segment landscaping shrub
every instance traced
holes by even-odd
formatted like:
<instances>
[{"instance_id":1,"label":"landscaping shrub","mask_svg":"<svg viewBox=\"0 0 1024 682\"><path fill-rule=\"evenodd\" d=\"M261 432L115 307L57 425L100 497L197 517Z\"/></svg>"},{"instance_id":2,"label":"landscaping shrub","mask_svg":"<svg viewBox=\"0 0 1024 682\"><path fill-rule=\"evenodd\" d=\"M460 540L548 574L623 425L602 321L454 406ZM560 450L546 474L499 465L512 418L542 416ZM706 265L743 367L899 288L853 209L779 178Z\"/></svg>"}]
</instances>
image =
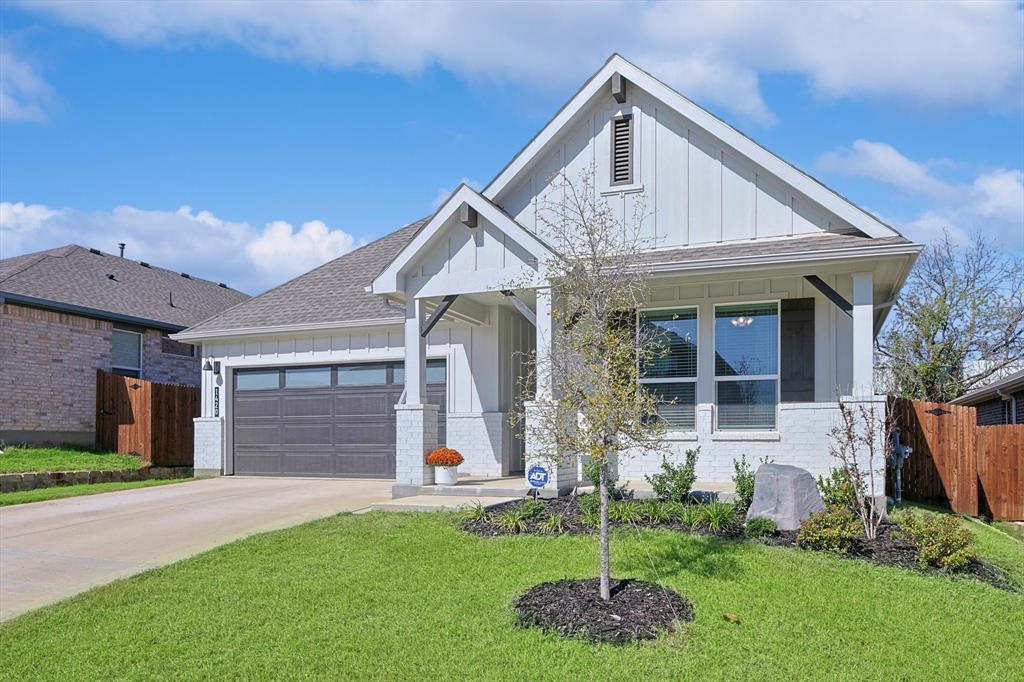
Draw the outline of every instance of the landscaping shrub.
<instances>
[{"instance_id":1,"label":"landscaping shrub","mask_svg":"<svg viewBox=\"0 0 1024 682\"><path fill-rule=\"evenodd\" d=\"M942 568L955 569L965 567L975 555L974 538L970 531L962 526L956 516L925 513L917 514L909 511L898 514L895 519L898 526L898 536L913 542L918 547L918 559L921 567L934 566Z\"/></svg>"},{"instance_id":2,"label":"landscaping shrub","mask_svg":"<svg viewBox=\"0 0 1024 682\"><path fill-rule=\"evenodd\" d=\"M847 469L832 469L828 478L819 476L817 482L825 506L829 509L845 509L856 513L858 506L856 490Z\"/></svg>"},{"instance_id":3,"label":"landscaping shrub","mask_svg":"<svg viewBox=\"0 0 1024 682\"><path fill-rule=\"evenodd\" d=\"M546 505L541 501L536 499L532 499L524 502L519 509L524 519L533 520L541 518L546 512Z\"/></svg>"},{"instance_id":4,"label":"landscaping shrub","mask_svg":"<svg viewBox=\"0 0 1024 682\"><path fill-rule=\"evenodd\" d=\"M477 500L465 510L466 520L483 522L489 520L489 514L481 502Z\"/></svg>"},{"instance_id":5,"label":"landscaping shrub","mask_svg":"<svg viewBox=\"0 0 1024 682\"><path fill-rule=\"evenodd\" d=\"M640 515L646 522L654 524L660 524L668 522L671 518L669 512L668 505L673 503L663 503L657 500L651 499L643 501L640 505Z\"/></svg>"},{"instance_id":6,"label":"landscaping shrub","mask_svg":"<svg viewBox=\"0 0 1024 682\"><path fill-rule=\"evenodd\" d=\"M608 512L610 521L620 523L634 523L640 521L642 517L639 505L631 501L615 501L610 504Z\"/></svg>"},{"instance_id":7,"label":"landscaping shrub","mask_svg":"<svg viewBox=\"0 0 1024 682\"><path fill-rule=\"evenodd\" d=\"M745 526L744 533L748 538L755 538L768 537L774 535L778 529L776 522L770 518L764 517L755 517L747 521Z\"/></svg>"},{"instance_id":8,"label":"landscaping shrub","mask_svg":"<svg viewBox=\"0 0 1024 682\"><path fill-rule=\"evenodd\" d=\"M539 524L540 530L545 533L556 534L560 534L564 532L566 528L566 522L563 514L551 514Z\"/></svg>"},{"instance_id":9,"label":"landscaping shrub","mask_svg":"<svg viewBox=\"0 0 1024 682\"><path fill-rule=\"evenodd\" d=\"M510 534L516 534L524 532L528 529L527 522L520 509L512 509L499 514L495 521L496 525L503 531Z\"/></svg>"},{"instance_id":10,"label":"landscaping shrub","mask_svg":"<svg viewBox=\"0 0 1024 682\"><path fill-rule=\"evenodd\" d=\"M591 513L599 513L600 507L600 495L595 493L578 496L577 501L579 505L582 514Z\"/></svg>"},{"instance_id":11,"label":"landscaping shrub","mask_svg":"<svg viewBox=\"0 0 1024 682\"><path fill-rule=\"evenodd\" d=\"M625 485L621 486L618 485L619 478L612 474L610 467L607 484L610 499L627 499L631 497L632 493L626 489ZM595 490L599 489L600 477L600 466L598 462L594 461L586 462L582 467L583 473L586 479L594 486Z\"/></svg>"},{"instance_id":12,"label":"landscaping shrub","mask_svg":"<svg viewBox=\"0 0 1024 682\"><path fill-rule=\"evenodd\" d=\"M684 517L686 516L688 507L684 504L679 502L662 502L661 506L669 520L683 521Z\"/></svg>"},{"instance_id":13,"label":"landscaping shrub","mask_svg":"<svg viewBox=\"0 0 1024 682\"><path fill-rule=\"evenodd\" d=\"M739 460L733 460L734 469L735 473L732 479L735 487L736 501L737 505L742 509L748 509L751 505L754 493L756 471L752 467L747 461L744 453ZM766 457L762 457L761 463L766 464L774 461Z\"/></svg>"},{"instance_id":14,"label":"landscaping shrub","mask_svg":"<svg viewBox=\"0 0 1024 682\"><path fill-rule=\"evenodd\" d=\"M702 526L712 533L730 533L738 530L742 524L735 505L721 502L712 502L693 506L695 516L693 525Z\"/></svg>"},{"instance_id":15,"label":"landscaping shrub","mask_svg":"<svg viewBox=\"0 0 1024 682\"><path fill-rule=\"evenodd\" d=\"M651 485L654 492L661 501L668 501L685 502L689 499L692 486L696 479L695 469L700 447L686 451L685 462L679 465L672 464L667 459L663 459L660 473L644 477Z\"/></svg>"},{"instance_id":16,"label":"landscaping shrub","mask_svg":"<svg viewBox=\"0 0 1024 682\"><path fill-rule=\"evenodd\" d=\"M586 526L595 527L600 526L600 512L595 510L588 510L583 511L580 516L580 522Z\"/></svg>"},{"instance_id":17,"label":"landscaping shrub","mask_svg":"<svg viewBox=\"0 0 1024 682\"><path fill-rule=\"evenodd\" d=\"M846 553L849 549L854 538L862 532L862 525L858 517L848 509L838 508L831 508L821 513L812 515L803 521L797 535L796 541L798 546L804 549L808 549L838 553Z\"/></svg>"}]
</instances>

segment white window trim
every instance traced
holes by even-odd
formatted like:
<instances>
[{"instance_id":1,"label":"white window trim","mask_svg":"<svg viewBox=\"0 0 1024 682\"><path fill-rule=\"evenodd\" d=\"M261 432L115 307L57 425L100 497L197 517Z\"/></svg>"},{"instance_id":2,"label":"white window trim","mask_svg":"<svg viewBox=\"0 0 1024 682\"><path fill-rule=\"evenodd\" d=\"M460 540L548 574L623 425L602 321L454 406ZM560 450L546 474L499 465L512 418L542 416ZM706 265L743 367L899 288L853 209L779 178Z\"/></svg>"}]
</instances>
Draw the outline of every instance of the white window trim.
<instances>
[{"instance_id":1,"label":"white window trim","mask_svg":"<svg viewBox=\"0 0 1024 682\"><path fill-rule=\"evenodd\" d=\"M139 358L138 367L135 367L113 364L113 352L111 358L111 368L121 370L138 372L138 378L142 378L143 360L143 333L132 330L114 327L111 333L121 333L132 334L136 336L138 341ZM113 342L112 338L111 343Z\"/></svg>"},{"instance_id":2,"label":"white window trim","mask_svg":"<svg viewBox=\"0 0 1024 682\"><path fill-rule=\"evenodd\" d=\"M781 298L764 300L722 302L713 304L711 329L712 335L712 353L716 352L717 346L717 311L719 307L746 305L752 305L775 304L777 313L776 348L776 373L772 375L743 375L719 377L717 370L712 363L712 370L714 382L714 410L712 436L727 439L728 434L775 434L779 432L781 393ZM759 380L774 380L776 384L775 425L773 429L755 428L748 429L738 428L727 428L723 429L719 428L718 382L758 381Z\"/></svg>"},{"instance_id":3,"label":"white window trim","mask_svg":"<svg viewBox=\"0 0 1024 682\"><path fill-rule=\"evenodd\" d=\"M646 378L639 375L638 379L639 383L657 384L682 383L694 383L694 423L693 428L685 428L667 423L666 428L669 440L693 440L697 433L697 420L696 416L698 401L700 370L700 350L701 346L700 329L700 305L692 305L673 305L638 309L636 313L636 328L638 334L642 314L670 311L693 310L696 314L696 341L697 351L696 374L692 377L658 377ZM639 357L637 361L639 371Z\"/></svg>"}]
</instances>

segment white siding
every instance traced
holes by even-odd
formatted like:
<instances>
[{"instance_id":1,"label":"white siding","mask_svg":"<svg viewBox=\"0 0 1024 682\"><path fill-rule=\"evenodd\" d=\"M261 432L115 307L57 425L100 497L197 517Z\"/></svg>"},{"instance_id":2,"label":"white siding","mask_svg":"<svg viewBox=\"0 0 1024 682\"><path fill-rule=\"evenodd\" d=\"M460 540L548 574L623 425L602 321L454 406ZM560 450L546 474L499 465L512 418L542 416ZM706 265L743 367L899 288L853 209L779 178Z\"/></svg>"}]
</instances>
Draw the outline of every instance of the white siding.
<instances>
[{"instance_id":1,"label":"white siding","mask_svg":"<svg viewBox=\"0 0 1024 682\"><path fill-rule=\"evenodd\" d=\"M590 168L595 169L597 189L619 216L631 217L638 201L642 201L649 218L644 225L644 233L657 248L794 235L820 231L848 232L854 228L763 168L648 94L630 87L628 102L618 106L604 90L593 98L497 198L497 203L528 228L544 233L537 217L538 207L552 199L550 177L561 171L574 180ZM610 119L621 112L634 114L634 184L626 187L608 186Z\"/></svg>"}]
</instances>

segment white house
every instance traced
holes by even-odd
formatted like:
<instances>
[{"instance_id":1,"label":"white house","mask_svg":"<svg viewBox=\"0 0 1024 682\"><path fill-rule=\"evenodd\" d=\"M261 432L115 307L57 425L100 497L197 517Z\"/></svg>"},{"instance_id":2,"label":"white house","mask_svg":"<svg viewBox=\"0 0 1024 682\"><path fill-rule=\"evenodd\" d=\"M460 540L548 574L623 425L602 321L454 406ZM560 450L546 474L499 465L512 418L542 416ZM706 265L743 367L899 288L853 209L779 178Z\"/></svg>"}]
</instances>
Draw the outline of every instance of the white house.
<instances>
[{"instance_id":1,"label":"white house","mask_svg":"<svg viewBox=\"0 0 1024 682\"><path fill-rule=\"evenodd\" d=\"M597 192L625 216L639 200L646 204L645 233L654 244L647 261L655 276L649 307L639 312L639 323L659 326L673 341L671 358L645 377L645 384L667 398L663 414L678 452L701 446L698 475L703 482L728 482L734 458L768 456L821 474L831 468L826 433L836 414L838 396L877 403L872 380L873 340L921 247L621 57L615 54L481 192L461 185L437 212L174 336L201 346L204 366L202 417L196 420L195 467L206 473L394 478L399 487L432 484L423 454L442 442L466 456L461 472L493 478L523 473L531 453L508 420L525 367L522 353L550 344L551 304L544 288L505 289L526 274L542 285L545 261L551 252L536 218L538 203L550 198L552 174L561 170L571 178L593 167ZM577 468L570 461L550 474L549 493L575 485ZM620 474L635 480L661 463L640 457L621 463ZM535 401L543 401L552 387L537 385Z\"/></svg>"}]
</instances>

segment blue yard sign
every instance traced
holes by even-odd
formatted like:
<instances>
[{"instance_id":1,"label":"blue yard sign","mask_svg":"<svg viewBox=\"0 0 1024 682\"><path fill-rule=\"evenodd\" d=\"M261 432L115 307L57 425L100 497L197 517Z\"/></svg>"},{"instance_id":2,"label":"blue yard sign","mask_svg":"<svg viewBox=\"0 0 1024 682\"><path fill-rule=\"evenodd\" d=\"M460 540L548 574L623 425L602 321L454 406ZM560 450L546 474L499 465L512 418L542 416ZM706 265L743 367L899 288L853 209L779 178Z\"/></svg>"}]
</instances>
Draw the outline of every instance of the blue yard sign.
<instances>
[{"instance_id":1,"label":"blue yard sign","mask_svg":"<svg viewBox=\"0 0 1024 682\"><path fill-rule=\"evenodd\" d=\"M549 474L547 468L537 465L530 468L528 472L527 479L530 485L537 488L542 488L549 482Z\"/></svg>"}]
</instances>

